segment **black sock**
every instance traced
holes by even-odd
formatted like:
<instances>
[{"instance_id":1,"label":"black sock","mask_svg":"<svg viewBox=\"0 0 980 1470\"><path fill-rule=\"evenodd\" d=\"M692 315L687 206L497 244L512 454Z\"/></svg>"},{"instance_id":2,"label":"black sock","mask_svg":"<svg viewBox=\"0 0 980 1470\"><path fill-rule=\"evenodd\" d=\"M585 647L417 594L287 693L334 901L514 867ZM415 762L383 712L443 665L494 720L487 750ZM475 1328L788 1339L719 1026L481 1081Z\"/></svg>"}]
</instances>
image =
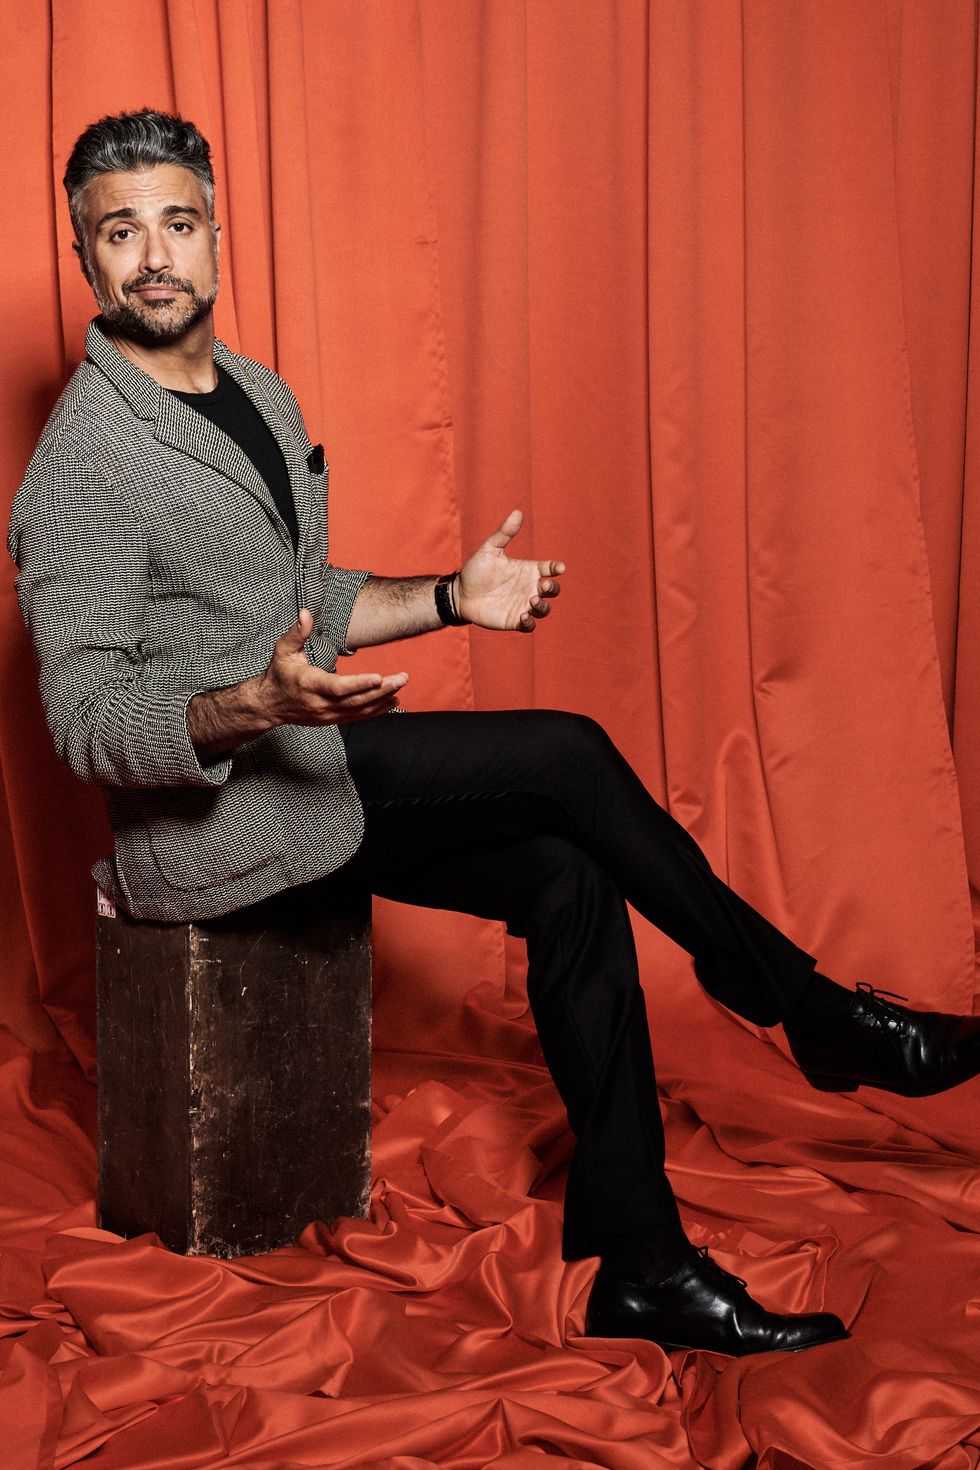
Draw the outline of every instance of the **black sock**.
<instances>
[{"instance_id":1,"label":"black sock","mask_svg":"<svg viewBox=\"0 0 980 1470\"><path fill-rule=\"evenodd\" d=\"M831 1029L849 1012L854 996L853 991L814 971L796 1007L784 1020L784 1025L789 1023L793 1029L820 1032Z\"/></svg>"}]
</instances>

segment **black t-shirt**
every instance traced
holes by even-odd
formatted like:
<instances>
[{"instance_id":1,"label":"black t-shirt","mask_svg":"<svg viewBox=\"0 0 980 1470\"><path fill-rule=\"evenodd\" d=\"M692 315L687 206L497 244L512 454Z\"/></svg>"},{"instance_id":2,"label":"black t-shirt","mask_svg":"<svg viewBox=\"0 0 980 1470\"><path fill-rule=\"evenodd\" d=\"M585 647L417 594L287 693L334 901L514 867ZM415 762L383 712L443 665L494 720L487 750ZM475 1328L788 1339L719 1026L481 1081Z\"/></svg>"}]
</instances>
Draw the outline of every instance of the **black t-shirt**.
<instances>
[{"instance_id":1,"label":"black t-shirt","mask_svg":"<svg viewBox=\"0 0 980 1470\"><path fill-rule=\"evenodd\" d=\"M217 388L204 394L171 390L181 400L204 415L232 439L251 461L272 495L279 513L289 530L295 551L298 544L298 525L287 467L279 445L261 415L238 384L223 367L215 363L218 380Z\"/></svg>"}]
</instances>

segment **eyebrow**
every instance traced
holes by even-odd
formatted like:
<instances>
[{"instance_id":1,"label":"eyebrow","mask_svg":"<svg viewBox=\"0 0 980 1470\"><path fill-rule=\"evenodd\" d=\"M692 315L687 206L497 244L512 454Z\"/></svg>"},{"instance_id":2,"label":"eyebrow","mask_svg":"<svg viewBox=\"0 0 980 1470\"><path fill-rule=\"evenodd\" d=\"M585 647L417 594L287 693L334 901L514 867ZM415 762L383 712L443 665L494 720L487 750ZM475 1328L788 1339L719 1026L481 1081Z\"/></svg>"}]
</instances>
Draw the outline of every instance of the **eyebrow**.
<instances>
[{"instance_id":1,"label":"eyebrow","mask_svg":"<svg viewBox=\"0 0 980 1470\"><path fill-rule=\"evenodd\" d=\"M161 211L161 217L166 218L176 215L187 215L199 220L203 219L201 213L194 205L168 204ZM126 219L130 220L138 218L137 212L132 207L123 207L104 214L97 223L96 230L101 230L106 223L119 219Z\"/></svg>"}]
</instances>

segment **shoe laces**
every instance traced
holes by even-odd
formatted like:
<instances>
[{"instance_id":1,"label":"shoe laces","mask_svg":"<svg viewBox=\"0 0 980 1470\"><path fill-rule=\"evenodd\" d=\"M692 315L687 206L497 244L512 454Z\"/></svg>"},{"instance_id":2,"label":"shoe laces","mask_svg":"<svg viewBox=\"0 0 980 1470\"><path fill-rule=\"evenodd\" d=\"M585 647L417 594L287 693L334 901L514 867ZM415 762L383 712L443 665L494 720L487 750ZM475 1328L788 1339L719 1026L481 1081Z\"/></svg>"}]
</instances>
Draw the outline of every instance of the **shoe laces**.
<instances>
[{"instance_id":1,"label":"shoe laces","mask_svg":"<svg viewBox=\"0 0 980 1470\"><path fill-rule=\"evenodd\" d=\"M888 997L892 1000L905 1001L909 999L903 995L876 988L867 982L857 982L856 988L875 1008L866 1010L865 1018L870 1024L879 1025L890 1023L897 1026L903 1031L907 1030L911 1019L901 1008L890 1004L881 997Z\"/></svg>"},{"instance_id":2,"label":"shoe laces","mask_svg":"<svg viewBox=\"0 0 980 1470\"><path fill-rule=\"evenodd\" d=\"M748 1284L746 1280L726 1270L717 1263L709 1254L709 1246L696 1247L698 1254L706 1265L712 1268L714 1272L728 1280L735 1280L742 1288L747 1289Z\"/></svg>"}]
</instances>

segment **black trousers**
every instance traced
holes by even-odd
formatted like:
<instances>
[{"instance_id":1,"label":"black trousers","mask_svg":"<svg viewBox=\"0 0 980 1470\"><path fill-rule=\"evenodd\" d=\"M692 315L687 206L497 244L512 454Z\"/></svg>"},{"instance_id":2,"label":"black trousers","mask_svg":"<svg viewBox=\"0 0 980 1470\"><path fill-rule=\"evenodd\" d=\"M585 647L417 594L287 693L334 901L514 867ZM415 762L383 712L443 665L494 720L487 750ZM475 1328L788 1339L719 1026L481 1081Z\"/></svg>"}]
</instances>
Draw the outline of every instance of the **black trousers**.
<instances>
[{"instance_id":1,"label":"black trousers","mask_svg":"<svg viewBox=\"0 0 980 1470\"><path fill-rule=\"evenodd\" d=\"M546 1060L566 1108L576 1143L566 1188L563 1251L566 1260L601 1253L612 1237L655 1228L676 1217L664 1169L664 1140L646 1015L626 900L692 955L697 978L714 999L760 1025L776 1024L795 1007L816 963L715 876L696 842L649 794L600 726L585 717L553 711L508 712L403 714L342 726L351 774L366 810L363 845L343 871L390 899L498 919L527 942L529 1003Z\"/></svg>"}]
</instances>

